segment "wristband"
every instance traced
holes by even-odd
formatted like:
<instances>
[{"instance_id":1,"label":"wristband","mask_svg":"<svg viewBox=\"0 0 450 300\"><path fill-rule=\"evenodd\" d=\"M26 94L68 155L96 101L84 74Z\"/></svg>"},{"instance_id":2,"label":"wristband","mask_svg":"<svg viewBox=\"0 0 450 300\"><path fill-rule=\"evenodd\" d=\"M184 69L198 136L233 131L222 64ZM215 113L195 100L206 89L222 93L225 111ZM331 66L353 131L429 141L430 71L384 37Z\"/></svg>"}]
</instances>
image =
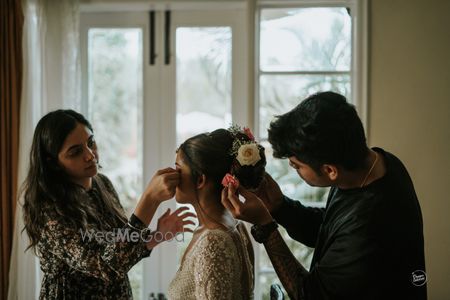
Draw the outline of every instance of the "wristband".
<instances>
[{"instance_id":1,"label":"wristband","mask_svg":"<svg viewBox=\"0 0 450 300\"><path fill-rule=\"evenodd\" d=\"M251 228L251 233L254 239L259 243L263 243L267 241L271 233L277 229L278 228L278 224L274 221L264 225L253 225Z\"/></svg>"}]
</instances>

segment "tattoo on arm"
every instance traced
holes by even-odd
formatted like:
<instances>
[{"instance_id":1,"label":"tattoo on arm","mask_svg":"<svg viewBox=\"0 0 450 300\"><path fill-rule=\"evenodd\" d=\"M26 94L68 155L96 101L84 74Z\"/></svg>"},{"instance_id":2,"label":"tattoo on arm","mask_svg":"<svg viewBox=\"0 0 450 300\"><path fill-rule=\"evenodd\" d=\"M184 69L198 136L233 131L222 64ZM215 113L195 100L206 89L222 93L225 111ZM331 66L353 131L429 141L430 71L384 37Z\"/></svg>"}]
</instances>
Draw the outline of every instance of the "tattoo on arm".
<instances>
[{"instance_id":1,"label":"tattoo on arm","mask_svg":"<svg viewBox=\"0 0 450 300\"><path fill-rule=\"evenodd\" d=\"M304 300L303 289L303 281L308 272L293 255L277 229L271 233L268 239L264 244L265 248L279 278L291 299Z\"/></svg>"}]
</instances>

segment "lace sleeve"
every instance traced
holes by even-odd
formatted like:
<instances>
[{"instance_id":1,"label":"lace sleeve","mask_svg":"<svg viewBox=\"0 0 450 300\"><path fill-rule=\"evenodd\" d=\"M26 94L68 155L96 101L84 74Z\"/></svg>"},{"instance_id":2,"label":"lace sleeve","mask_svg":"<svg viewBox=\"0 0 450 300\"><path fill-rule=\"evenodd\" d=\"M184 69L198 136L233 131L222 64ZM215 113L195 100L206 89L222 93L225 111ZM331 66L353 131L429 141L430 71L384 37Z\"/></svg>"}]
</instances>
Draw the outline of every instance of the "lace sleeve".
<instances>
[{"instance_id":1,"label":"lace sleeve","mask_svg":"<svg viewBox=\"0 0 450 300\"><path fill-rule=\"evenodd\" d=\"M237 258L237 253L230 236L218 234L217 232L207 234L198 241L198 249L200 249L196 256L194 267L195 281L195 299L232 299L232 291L236 289L234 285L233 279L237 276L234 268L233 263Z\"/></svg>"}]
</instances>

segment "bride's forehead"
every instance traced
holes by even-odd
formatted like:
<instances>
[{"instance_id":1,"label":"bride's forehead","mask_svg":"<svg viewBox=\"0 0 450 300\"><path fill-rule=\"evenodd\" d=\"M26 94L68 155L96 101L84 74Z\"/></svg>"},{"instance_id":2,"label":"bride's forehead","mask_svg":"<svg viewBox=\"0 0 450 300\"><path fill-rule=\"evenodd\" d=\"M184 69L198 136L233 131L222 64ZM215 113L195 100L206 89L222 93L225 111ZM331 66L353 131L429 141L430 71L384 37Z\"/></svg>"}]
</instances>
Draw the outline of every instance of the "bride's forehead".
<instances>
[{"instance_id":1,"label":"bride's forehead","mask_svg":"<svg viewBox=\"0 0 450 300\"><path fill-rule=\"evenodd\" d=\"M179 150L176 152L176 156L175 160L176 164L180 166L185 165L186 165L184 158L184 156L181 150Z\"/></svg>"}]
</instances>

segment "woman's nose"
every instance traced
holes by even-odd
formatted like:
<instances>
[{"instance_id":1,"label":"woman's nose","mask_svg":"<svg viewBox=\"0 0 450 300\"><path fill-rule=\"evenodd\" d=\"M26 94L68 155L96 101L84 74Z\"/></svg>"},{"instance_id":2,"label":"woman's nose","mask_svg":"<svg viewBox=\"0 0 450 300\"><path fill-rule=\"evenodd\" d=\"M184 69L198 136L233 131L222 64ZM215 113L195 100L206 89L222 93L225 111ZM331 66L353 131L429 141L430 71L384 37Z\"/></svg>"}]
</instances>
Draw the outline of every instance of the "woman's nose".
<instances>
[{"instance_id":1,"label":"woman's nose","mask_svg":"<svg viewBox=\"0 0 450 300\"><path fill-rule=\"evenodd\" d=\"M89 147L87 150L87 155L86 153L85 159L87 162L92 161L94 158L95 160L95 155L91 149Z\"/></svg>"}]
</instances>

